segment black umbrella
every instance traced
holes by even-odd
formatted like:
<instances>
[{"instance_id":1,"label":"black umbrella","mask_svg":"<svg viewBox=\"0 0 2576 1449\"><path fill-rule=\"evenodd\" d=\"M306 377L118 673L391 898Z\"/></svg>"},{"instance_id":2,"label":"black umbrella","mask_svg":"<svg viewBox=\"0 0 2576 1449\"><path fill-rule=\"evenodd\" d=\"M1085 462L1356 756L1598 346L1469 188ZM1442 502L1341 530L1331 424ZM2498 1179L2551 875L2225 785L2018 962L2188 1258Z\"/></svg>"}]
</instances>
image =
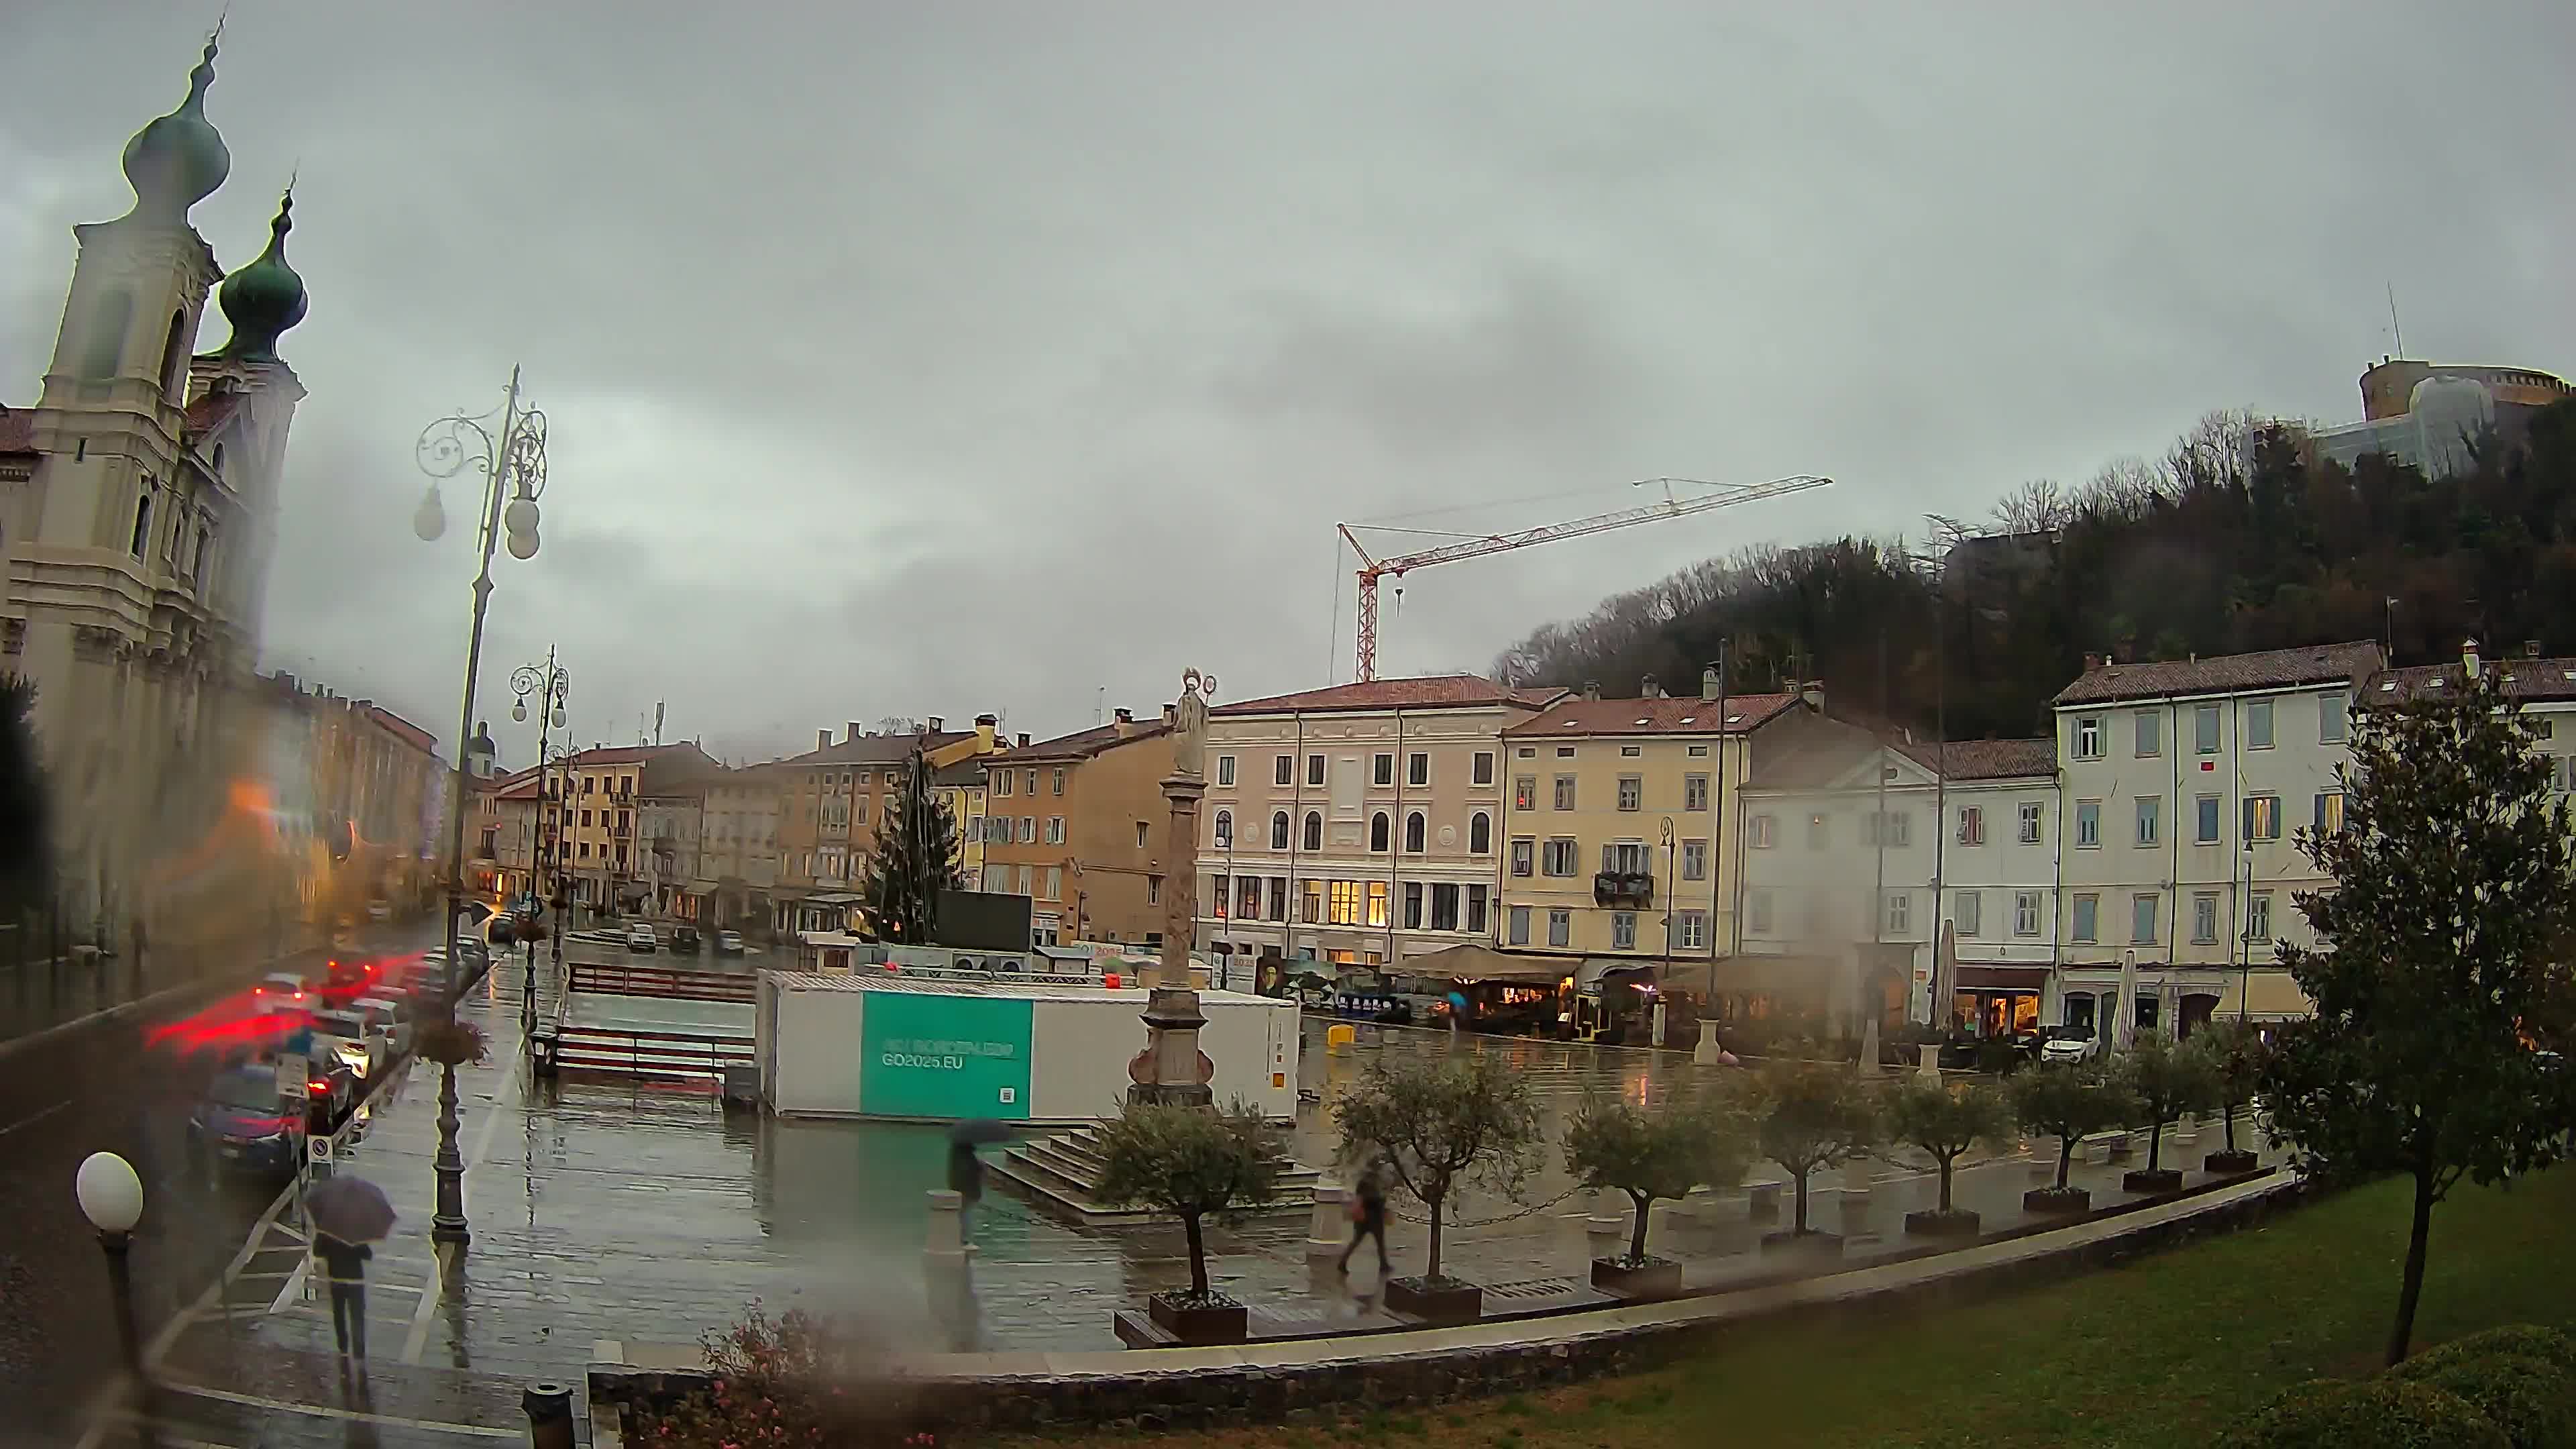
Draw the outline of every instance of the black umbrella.
<instances>
[{"instance_id":1,"label":"black umbrella","mask_svg":"<svg viewBox=\"0 0 2576 1449\"><path fill-rule=\"evenodd\" d=\"M950 1138L953 1145L973 1145L1011 1140L1014 1135L1006 1125L994 1119L967 1119L952 1126Z\"/></svg>"},{"instance_id":2,"label":"black umbrella","mask_svg":"<svg viewBox=\"0 0 2576 1449\"><path fill-rule=\"evenodd\" d=\"M395 1220L395 1212L380 1187L359 1177L334 1177L311 1187L305 1194L307 1210L316 1230L352 1245L383 1240Z\"/></svg>"}]
</instances>

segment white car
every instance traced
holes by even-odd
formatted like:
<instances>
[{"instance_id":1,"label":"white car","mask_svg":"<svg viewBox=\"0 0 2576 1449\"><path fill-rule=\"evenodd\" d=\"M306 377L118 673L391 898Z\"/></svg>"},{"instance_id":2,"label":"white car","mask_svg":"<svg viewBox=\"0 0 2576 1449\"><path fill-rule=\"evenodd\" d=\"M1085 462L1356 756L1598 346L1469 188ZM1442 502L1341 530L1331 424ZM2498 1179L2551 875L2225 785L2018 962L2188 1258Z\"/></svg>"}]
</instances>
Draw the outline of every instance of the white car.
<instances>
[{"instance_id":1,"label":"white car","mask_svg":"<svg viewBox=\"0 0 2576 1449\"><path fill-rule=\"evenodd\" d=\"M356 1011L320 1011L311 1016L316 1051L327 1050L360 1081L372 1080L379 1074L387 1059L388 1045L383 1035L369 1026L364 1013Z\"/></svg>"},{"instance_id":2,"label":"white car","mask_svg":"<svg viewBox=\"0 0 2576 1449\"><path fill-rule=\"evenodd\" d=\"M744 954L744 939L736 932L729 930L720 930L715 933L714 948L717 954L737 956Z\"/></svg>"},{"instance_id":3,"label":"white car","mask_svg":"<svg viewBox=\"0 0 2576 1449\"><path fill-rule=\"evenodd\" d=\"M639 923L629 928L625 935L625 944L630 951L641 954L651 954L659 948L655 933L649 925Z\"/></svg>"},{"instance_id":4,"label":"white car","mask_svg":"<svg viewBox=\"0 0 2576 1449\"><path fill-rule=\"evenodd\" d=\"M2048 1029L2043 1036L2040 1052L2040 1061L2052 1063L2069 1063L2087 1060L2099 1054L2101 1044L2088 1026L2060 1026Z\"/></svg>"},{"instance_id":5,"label":"white car","mask_svg":"<svg viewBox=\"0 0 2576 1449\"><path fill-rule=\"evenodd\" d=\"M408 1054L411 1048L413 1025L408 1011L402 1003L392 998L380 996L361 997L352 1003L351 1010L362 1016L370 1030L380 1033L390 1057L399 1058Z\"/></svg>"}]
</instances>

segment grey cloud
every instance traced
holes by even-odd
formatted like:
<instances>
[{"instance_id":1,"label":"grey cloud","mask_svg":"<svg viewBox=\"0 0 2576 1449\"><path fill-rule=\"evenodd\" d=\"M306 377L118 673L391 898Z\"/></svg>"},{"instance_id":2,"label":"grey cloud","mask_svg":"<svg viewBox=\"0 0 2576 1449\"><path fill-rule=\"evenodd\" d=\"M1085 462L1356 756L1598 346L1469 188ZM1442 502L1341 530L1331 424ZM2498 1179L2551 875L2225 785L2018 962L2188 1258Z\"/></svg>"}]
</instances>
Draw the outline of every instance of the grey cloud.
<instances>
[{"instance_id":1,"label":"grey cloud","mask_svg":"<svg viewBox=\"0 0 2576 1449\"><path fill-rule=\"evenodd\" d=\"M1386 612L1384 668L1470 664L1542 620L1747 541L1917 529L1922 508L1975 516L2022 477L2079 477L2226 404L2342 419L2360 366L2387 346L2382 285L2395 281L2414 350L2558 368L2576 297L2554 246L2576 223L2559 171L2576 15L2540 0L2424 20L2406 7L1805 6L1768 10L1640 2L1615 6L1355 7L813 7L728 14L676 4L268 9L233 15L210 108L235 154L233 180L195 214L227 264L249 258L289 167L301 167L294 253L314 306L285 349L307 382L268 622L270 655L452 731L470 570L461 490L439 548L411 540L414 435L451 407L489 407L515 361L556 429L544 554L497 562L483 714L505 719L507 669L560 641L578 679L576 735L611 740L667 697L670 725L751 755L803 745L821 722L1004 709L1035 734L1169 697L1182 663L1215 668L1235 696L1313 684L1349 653L1350 579L1330 573L1334 521L1596 488L1595 493L1439 520L1499 528L1620 504L1629 477L1836 475L1834 491L1417 574ZM117 148L181 95L202 16L137 5L51 5L13 16L14 78L0 107L0 397L32 400L72 261L70 226L124 209Z\"/></svg>"}]
</instances>

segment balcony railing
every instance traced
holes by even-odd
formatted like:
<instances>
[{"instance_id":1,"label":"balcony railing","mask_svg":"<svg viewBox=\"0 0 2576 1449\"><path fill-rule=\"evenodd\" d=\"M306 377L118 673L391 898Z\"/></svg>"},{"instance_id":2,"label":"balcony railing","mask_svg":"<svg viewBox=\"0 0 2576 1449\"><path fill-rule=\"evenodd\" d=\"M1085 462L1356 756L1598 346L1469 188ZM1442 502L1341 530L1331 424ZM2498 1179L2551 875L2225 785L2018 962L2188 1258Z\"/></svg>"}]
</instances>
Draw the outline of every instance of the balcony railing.
<instances>
[{"instance_id":1,"label":"balcony railing","mask_svg":"<svg viewBox=\"0 0 2576 1449\"><path fill-rule=\"evenodd\" d=\"M1601 871L1594 876L1595 905L1606 907L1641 908L1652 905L1654 879L1650 873L1637 872Z\"/></svg>"}]
</instances>

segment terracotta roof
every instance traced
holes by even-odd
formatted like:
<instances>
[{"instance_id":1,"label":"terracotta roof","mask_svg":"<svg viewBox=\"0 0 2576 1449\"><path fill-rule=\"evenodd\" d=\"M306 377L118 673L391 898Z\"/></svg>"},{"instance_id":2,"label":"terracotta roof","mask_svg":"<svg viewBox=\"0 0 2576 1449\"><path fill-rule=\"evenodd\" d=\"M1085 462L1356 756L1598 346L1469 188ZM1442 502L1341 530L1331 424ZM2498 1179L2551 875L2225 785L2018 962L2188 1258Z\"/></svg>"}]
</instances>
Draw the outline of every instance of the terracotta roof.
<instances>
[{"instance_id":1,"label":"terracotta roof","mask_svg":"<svg viewBox=\"0 0 2576 1449\"><path fill-rule=\"evenodd\" d=\"M1642 699L1565 699L1535 717L1503 729L1503 736L1520 738L1619 735L1647 735L1741 733L1756 728L1796 705L1799 696L1787 694L1730 695L1724 702L1722 724L1717 701L1690 697L1661 697Z\"/></svg>"},{"instance_id":2,"label":"terracotta roof","mask_svg":"<svg viewBox=\"0 0 2576 1449\"><path fill-rule=\"evenodd\" d=\"M1011 764L1031 761L1087 759L1117 745L1167 735L1171 727L1159 718L1133 722L1122 735L1117 724L1102 725L1021 747L987 758L998 763Z\"/></svg>"},{"instance_id":3,"label":"terracotta roof","mask_svg":"<svg viewBox=\"0 0 2576 1449\"><path fill-rule=\"evenodd\" d=\"M2180 695L2214 694L2365 679L2380 670L2385 662L2376 642L2358 641L2187 660L2108 665L2086 672L2056 695L2052 703L2059 707Z\"/></svg>"},{"instance_id":4,"label":"terracotta roof","mask_svg":"<svg viewBox=\"0 0 2576 1449\"><path fill-rule=\"evenodd\" d=\"M684 742L676 744L609 747L597 746L582 750L570 757L569 764L578 767L592 767L645 762L677 752L687 752L714 763L693 744Z\"/></svg>"},{"instance_id":5,"label":"terracotta roof","mask_svg":"<svg viewBox=\"0 0 2576 1449\"><path fill-rule=\"evenodd\" d=\"M437 747L436 736L379 705L361 701L358 707L368 718L412 747L435 756Z\"/></svg>"},{"instance_id":6,"label":"terracotta roof","mask_svg":"<svg viewBox=\"0 0 2576 1449\"><path fill-rule=\"evenodd\" d=\"M2522 658L2485 660L2485 669L2502 677L2506 696L2518 700L2541 702L2576 701L2576 658ZM2444 690L2457 690L2463 677L2463 666L2457 662L2436 666L2413 666L2380 671L2361 688L2359 698L2364 707L2400 703L2414 697L2437 696Z\"/></svg>"},{"instance_id":7,"label":"terracotta roof","mask_svg":"<svg viewBox=\"0 0 2576 1449\"><path fill-rule=\"evenodd\" d=\"M33 453L35 449L32 411L24 409L11 409L0 405L0 454L21 453Z\"/></svg>"},{"instance_id":8,"label":"terracotta roof","mask_svg":"<svg viewBox=\"0 0 2576 1449\"><path fill-rule=\"evenodd\" d=\"M1941 742L1917 742L1894 747L1952 781L1967 781L2054 776L2056 771L2055 744L2051 738L2030 739L1994 739Z\"/></svg>"},{"instance_id":9,"label":"terracotta roof","mask_svg":"<svg viewBox=\"0 0 2576 1449\"><path fill-rule=\"evenodd\" d=\"M190 403L184 411L183 436L193 441L221 427L242 404L245 395L237 391L204 393Z\"/></svg>"},{"instance_id":10,"label":"terracotta roof","mask_svg":"<svg viewBox=\"0 0 2576 1449\"><path fill-rule=\"evenodd\" d=\"M1356 682L1312 690L1228 703L1211 709L1211 714L1225 716L1453 707L1459 708L1514 704L1542 707L1563 697L1568 691L1558 686L1515 688L1481 676L1460 674Z\"/></svg>"},{"instance_id":11,"label":"terracotta roof","mask_svg":"<svg viewBox=\"0 0 2576 1449\"><path fill-rule=\"evenodd\" d=\"M790 767L820 766L845 763L864 764L897 763L909 758L915 748L936 749L973 737L973 731L945 731L914 734L865 734L791 757L781 763Z\"/></svg>"},{"instance_id":12,"label":"terracotta roof","mask_svg":"<svg viewBox=\"0 0 2576 1449\"><path fill-rule=\"evenodd\" d=\"M510 775L478 782L479 786L495 794L496 798L512 800L534 800L540 796L539 772L534 766Z\"/></svg>"},{"instance_id":13,"label":"terracotta roof","mask_svg":"<svg viewBox=\"0 0 2576 1449\"><path fill-rule=\"evenodd\" d=\"M935 787L956 788L967 788L986 784L987 775L983 757L970 757L938 769L933 773L931 782Z\"/></svg>"}]
</instances>

